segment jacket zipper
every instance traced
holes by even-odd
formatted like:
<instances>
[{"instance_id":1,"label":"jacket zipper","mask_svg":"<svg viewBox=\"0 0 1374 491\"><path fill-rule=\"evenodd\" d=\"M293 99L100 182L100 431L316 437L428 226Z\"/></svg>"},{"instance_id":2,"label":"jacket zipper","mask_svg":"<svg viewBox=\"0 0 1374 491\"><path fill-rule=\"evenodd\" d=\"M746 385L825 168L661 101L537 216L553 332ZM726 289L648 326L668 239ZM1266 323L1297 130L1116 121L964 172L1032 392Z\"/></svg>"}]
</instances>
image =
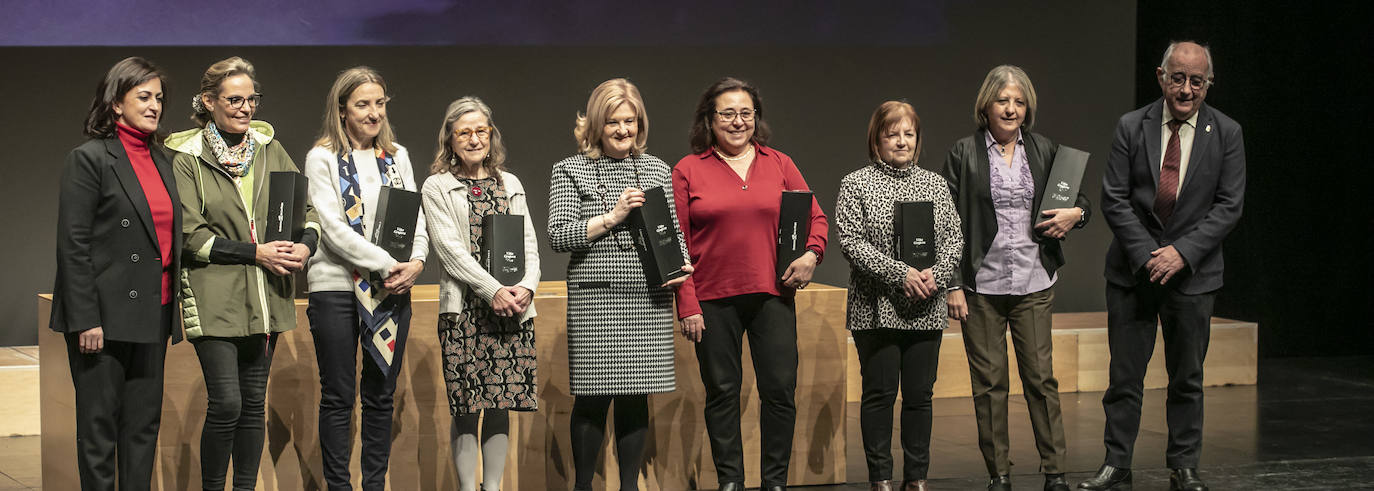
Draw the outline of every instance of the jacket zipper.
<instances>
[{"instance_id":1,"label":"jacket zipper","mask_svg":"<svg viewBox=\"0 0 1374 491\"><path fill-rule=\"evenodd\" d=\"M270 320L271 316L265 292L266 288L264 274L260 266L253 265L258 285L258 299L262 310L263 328L263 333L270 335ZM241 192L235 192L248 217L251 243L257 244L258 240L255 228L255 218L251 213L247 213L249 206L245 201ZM235 190L239 191L240 182L223 170L199 158L204 166L205 165L218 171L229 179L235 186ZM258 187L255 191L254 202L261 191L263 182L258 182ZM254 155L255 161L258 156ZM202 195L202 202L205 200Z\"/></svg>"}]
</instances>

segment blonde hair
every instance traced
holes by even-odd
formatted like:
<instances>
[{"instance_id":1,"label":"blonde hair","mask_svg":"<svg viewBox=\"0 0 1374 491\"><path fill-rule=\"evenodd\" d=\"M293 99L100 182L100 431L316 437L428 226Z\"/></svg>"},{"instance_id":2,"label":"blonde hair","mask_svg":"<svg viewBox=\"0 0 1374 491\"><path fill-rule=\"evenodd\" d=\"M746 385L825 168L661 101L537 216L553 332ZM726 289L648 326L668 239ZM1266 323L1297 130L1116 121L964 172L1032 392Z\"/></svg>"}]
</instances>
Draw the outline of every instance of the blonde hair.
<instances>
[{"instance_id":1,"label":"blonde hair","mask_svg":"<svg viewBox=\"0 0 1374 491\"><path fill-rule=\"evenodd\" d=\"M451 103L448 107L438 133L436 154L430 170L431 175L455 171L461 166L451 146L453 126L460 118L469 113L478 112L487 118L487 126L492 127L487 157L483 160L482 165L490 175L501 181L501 172L505 171L507 152L499 129L494 122L492 109L479 98L474 96L466 96Z\"/></svg>"},{"instance_id":2,"label":"blonde hair","mask_svg":"<svg viewBox=\"0 0 1374 491\"><path fill-rule=\"evenodd\" d=\"M602 156L601 141L608 116L623 104L628 104L634 109L638 128L634 144L630 152L631 156L645 154L647 147L648 119L643 100L636 86L625 78L615 78L601 83L592 91L587 104L586 112L577 115L573 135L578 145L578 152L589 158L595 159Z\"/></svg>"},{"instance_id":3,"label":"blonde hair","mask_svg":"<svg viewBox=\"0 0 1374 491\"><path fill-rule=\"evenodd\" d=\"M919 161L923 142L921 122L912 105L904 101L894 101L881 103L873 114L868 127L868 150L870 160L876 162L880 160L879 142L882 137L882 132L905 119L911 119L916 135L913 162Z\"/></svg>"},{"instance_id":4,"label":"blonde hair","mask_svg":"<svg viewBox=\"0 0 1374 491\"><path fill-rule=\"evenodd\" d=\"M1037 103L1036 93L1027 74L1019 67L1011 65L1000 65L989 71L979 91L975 102L974 117L978 129L985 129L989 127L989 121L985 112L997 98L1002 90L1009 85L1014 85L1020 88L1026 103L1026 111L1022 128L1029 131L1034 125Z\"/></svg>"},{"instance_id":5,"label":"blonde hair","mask_svg":"<svg viewBox=\"0 0 1374 491\"><path fill-rule=\"evenodd\" d=\"M195 97L193 104L192 120L197 126L204 127L213 120L213 116L203 104L201 96L212 95L217 97L220 92L220 85L228 78L239 75L247 75L252 82L255 93L261 90L252 64L242 58L235 56L215 62L204 73L200 83L199 91Z\"/></svg>"},{"instance_id":6,"label":"blonde hair","mask_svg":"<svg viewBox=\"0 0 1374 491\"><path fill-rule=\"evenodd\" d=\"M389 95L387 85L379 73L370 67L358 66L340 72L328 93L320 134L315 144L338 153L350 151L352 147L343 118L343 112L353 92L364 84L375 83L382 88L384 95ZM393 129L389 117L382 122L380 131L373 143L373 147L380 148L393 156L397 150Z\"/></svg>"}]
</instances>

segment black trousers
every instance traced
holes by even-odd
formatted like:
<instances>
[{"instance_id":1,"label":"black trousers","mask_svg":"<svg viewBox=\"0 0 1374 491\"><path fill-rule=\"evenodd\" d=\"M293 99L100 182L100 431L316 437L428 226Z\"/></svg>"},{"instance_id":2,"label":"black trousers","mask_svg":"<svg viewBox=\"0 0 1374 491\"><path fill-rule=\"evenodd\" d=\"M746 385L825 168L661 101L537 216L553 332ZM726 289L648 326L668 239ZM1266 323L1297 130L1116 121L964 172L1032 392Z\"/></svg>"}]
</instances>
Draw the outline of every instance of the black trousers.
<instances>
[{"instance_id":1,"label":"black trousers","mask_svg":"<svg viewBox=\"0 0 1374 491\"><path fill-rule=\"evenodd\" d=\"M77 333L65 334L68 350L68 358L75 391L77 446L77 463L82 490L149 490L154 466L163 397L164 365L167 343L133 343L105 340L103 351L91 354L80 353ZM171 329L172 308L164 305L163 320L165 333Z\"/></svg>"},{"instance_id":2,"label":"black trousers","mask_svg":"<svg viewBox=\"0 0 1374 491\"><path fill-rule=\"evenodd\" d=\"M233 338L201 337L191 341L196 350L206 385L208 402L207 412L200 443L202 484L204 489L223 490L231 455L234 469L233 490L251 490L255 489L265 435L265 399L272 354L279 336L253 335Z\"/></svg>"},{"instance_id":3,"label":"black trousers","mask_svg":"<svg viewBox=\"0 0 1374 491\"><path fill-rule=\"evenodd\" d=\"M700 302L706 329L695 348L705 392L704 415L719 483L743 482L745 478L740 423L740 400L742 380L742 338L747 332L760 400L761 462L762 487L786 485L796 417L795 394L798 360L795 303L793 299L760 293Z\"/></svg>"},{"instance_id":4,"label":"black trousers","mask_svg":"<svg viewBox=\"0 0 1374 491\"><path fill-rule=\"evenodd\" d=\"M901 442L904 456L903 471L905 481L925 479L929 469L933 387L937 373L939 352L943 330L917 331L913 330L874 329L852 332L861 367L862 389L860 420L863 443L870 481L884 481L893 479L893 460L890 452L892 436L892 411L900 387L902 395L901 418Z\"/></svg>"},{"instance_id":5,"label":"black trousers","mask_svg":"<svg viewBox=\"0 0 1374 491\"><path fill-rule=\"evenodd\" d=\"M310 294L307 308L320 376L319 432L325 481L329 490L350 490L351 424L354 403L357 399L358 371L356 362L363 332L352 292L315 292ZM362 487L366 490L384 490L390 454L396 372L400 369L411 316L409 301L404 301L406 307L397 313L397 334L391 376L386 376L371 356L364 351L361 374L361 451Z\"/></svg>"},{"instance_id":6,"label":"black trousers","mask_svg":"<svg viewBox=\"0 0 1374 491\"><path fill-rule=\"evenodd\" d=\"M1154 348L1157 325L1162 326L1166 369L1169 377L1166 406L1169 437L1165 462L1169 468L1196 468L1199 462L1202 440L1203 410L1203 365L1210 338L1210 322L1215 294L1185 295L1167 287L1143 283L1133 288L1122 288L1108 284L1106 291L1108 314L1108 339L1110 354L1109 385L1103 397L1103 405L1106 417L1104 436L1107 464L1122 468L1131 468L1134 443L1138 433L1145 372Z\"/></svg>"}]
</instances>

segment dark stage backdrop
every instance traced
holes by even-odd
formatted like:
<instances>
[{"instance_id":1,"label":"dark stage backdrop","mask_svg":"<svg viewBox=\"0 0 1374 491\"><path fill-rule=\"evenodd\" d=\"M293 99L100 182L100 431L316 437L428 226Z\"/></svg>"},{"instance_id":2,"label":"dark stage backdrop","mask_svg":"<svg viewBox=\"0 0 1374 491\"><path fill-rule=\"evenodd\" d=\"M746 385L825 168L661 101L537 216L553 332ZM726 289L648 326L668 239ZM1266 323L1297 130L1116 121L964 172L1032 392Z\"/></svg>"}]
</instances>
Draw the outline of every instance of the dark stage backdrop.
<instances>
[{"instance_id":1,"label":"dark stage backdrop","mask_svg":"<svg viewBox=\"0 0 1374 491\"><path fill-rule=\"evenodd\" d=\"M1374 74L1366 61L1374 51L1374 37L1366 24L1374 10L1370 2L1339 2L1302 5L1227 0L1189 4L1185 14L1144 1L1138 7L1137 79L1142 81L1135 98L1138 106L1160 97L1159 87L1149 81L1169 39L1195 39L1212 46L1217 81L1205 100L1243 125L1247 156L1247 189L1244 216L1225 244L1225 285L1216 302L1217 314L1258 321L1260 357L1374 354L1374 289L1369 287L1374 271L1374 206L1369 189L1374 173L1362 147L1373 129L1369 89L1374 86Z\"/></svg>"},{"instance_id":2,"label":"dark stage backdrop","mask_svg":"<svg viewBox=\"0 0 1374 491\"><path fill-rule=\"evenodd\" d=\"M57 185L63 156L82 141L80 126L96 82L113 62L130 55L147 56L170 72L169 105L162 125L171 131L189 128L189 100L205 67L224 56L241 55L256 64L265 98L259 117L274 124L286 148L300 165L318 130L327 89L338 71L361 63L375 67L388 79L395 99L388 111L401 143L410 149L417 176L426 176L444 107L454 99L471 93L489 102L510 149L509 168L526 183L539 235L544 280L564 279L567 255L553 253L544 242L549 170L554 162L576 151L571 134L574 118L594 86L609 77L628 77L641 88L650 119L649 152L672 164L688 152L687 135L691 112L702 89L724 74L744 78L760 86L774 134L773 145L794 157L827 213L832 212L840 177L865 164L867 119L883 100L905 98L915 106L924 124L923 168L938 169L950 144L973 131L972 102L988 68L1010 62L1027 69L1040 96L1036 132L1093 154L1084 187L1096 203L1103 163L1118 116L1134 107L1136 10L1133 2L1048 2L1025 11L1022 3L987 2L953 5L933 1L889 10L901 23L883 17L884 9L859 12L893 32L871 32L844 16L802 1L807 6L739 25L671 9L661 21L665 34L643 40L614 35L610 26L596 25L585 38L562 33L545 44L536 27L529 34L535 42L456 46L0 47L0 63L11 75L2 81L9 116L0 125L7 151L0 158L0 208L9 210L8 237L0 247L8 280L0 283L0 312L6 313L0 345L34 344L35 295L52 289ZM1099 219L1067 240L1068 265L1061 269L1056 308L1061 311L1104 311L1102 263L1110 232ZM819 267L815 281L847 285L848 265L832 232L826 261ZM752 44L739 31L757 27L765 34ZM430 266L420 281L436 283L438 267ZM452 16L433 19L463 27Z\"/></svg>"}]
</instances>

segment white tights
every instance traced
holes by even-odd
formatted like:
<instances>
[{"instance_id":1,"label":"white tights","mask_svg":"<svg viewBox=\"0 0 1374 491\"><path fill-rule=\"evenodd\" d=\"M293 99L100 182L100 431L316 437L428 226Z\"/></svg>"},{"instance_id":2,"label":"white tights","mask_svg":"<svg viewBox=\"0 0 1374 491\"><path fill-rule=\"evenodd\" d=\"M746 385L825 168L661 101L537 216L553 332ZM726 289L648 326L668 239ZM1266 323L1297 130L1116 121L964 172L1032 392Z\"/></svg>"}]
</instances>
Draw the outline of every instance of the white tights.
<instances>
[{"instance_id":1,"label":"white tights","mask_svg":"<svg viewBox=\"0 0 1374 491\"><path fill-rule=\"evenodd\" d=\"M476 474L476 465L480 454L483 465L481 491L499 491L504 471L509 441L509 425L508 412L504 410L489 409L483 411L485 417L479 414L453 416L451 435L451 452L458 477L460 491L477 491ZM482 442L479 451L478 442L479 416L481 421L481 430Z\"/></svg>"}]
</instances>

